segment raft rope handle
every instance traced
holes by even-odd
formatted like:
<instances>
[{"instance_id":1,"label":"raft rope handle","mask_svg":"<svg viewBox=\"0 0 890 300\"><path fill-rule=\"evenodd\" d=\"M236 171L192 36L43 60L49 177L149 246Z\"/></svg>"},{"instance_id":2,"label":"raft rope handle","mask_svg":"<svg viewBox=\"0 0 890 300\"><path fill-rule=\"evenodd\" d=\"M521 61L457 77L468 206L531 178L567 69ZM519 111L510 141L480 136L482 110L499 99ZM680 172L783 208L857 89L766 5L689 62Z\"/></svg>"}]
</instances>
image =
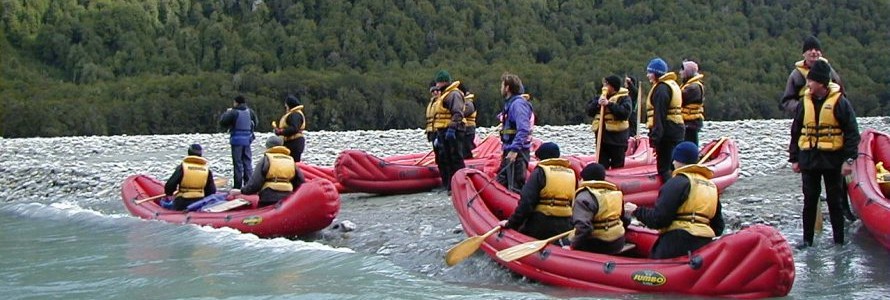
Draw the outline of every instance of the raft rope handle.
<instances>
[{"instance_id":1,"label":"raft rope handle","mask_svg":"<svg viewBox=\"0 0 890 300\"><path fill-rule=\"evenodd\" d=\"M684 262L675 262L671 261L657 262L633 262L617 263L613 261L610 261L603 263L603 270L605 274L609 274L613 272L616 266L622 265L626 266L647 265L681 265L688 264L692 270L698 270L703 264L703 259L701 256L689 254L689 260Z\"/></svg>"}]
</instances>

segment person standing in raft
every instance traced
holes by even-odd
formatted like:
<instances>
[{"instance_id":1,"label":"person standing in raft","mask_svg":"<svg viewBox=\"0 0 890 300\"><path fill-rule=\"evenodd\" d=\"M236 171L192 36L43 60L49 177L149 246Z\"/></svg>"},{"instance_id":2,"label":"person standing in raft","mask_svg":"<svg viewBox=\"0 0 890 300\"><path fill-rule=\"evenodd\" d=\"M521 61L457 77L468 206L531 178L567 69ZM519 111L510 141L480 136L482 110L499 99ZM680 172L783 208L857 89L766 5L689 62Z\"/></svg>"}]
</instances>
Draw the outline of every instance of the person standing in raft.
<instances>
[{"instance_id":1,"label":"person standing in raft","mask_svg":"<svg viewBox=\"0 0 890 300\"><path fill-rule=\"evenodd\" d=\"M435 119L436 111L434 104L435 104L441 92L438 87L435 80L432 80L429 85L430 99L427 105L426 112L425 116L426 116L425 131L426 136L429 143L433 144L436 138L437 133L433 125ZM431 150L435 152L435 149Z\"/></svg>"},{"instance_id":2,"label":"person standing in raft","mask_svg":"<svg viewBox=\"0 0 890 300\"><path fill-rule=\"evenodd\" d=\"M526 176L530 153L531 141L531 132L533 113L533 109L530 102L523 97L524 89L520 78L516 74L504 73L501 77L501 93L505 100L503 110L498 116L502 123L502 128L500 132L503 156L497 176L497 181L511 191L516 192L522 191Z\"/></svg>"},{"instance_id":3,"label":"person standing in raft","mask_svg":"<svg viewBox=\"0 0 890 300\"><path fill-rule=\"evenodd\" d=\"M477 112L475 104L475 96L463 82L458 88L464 93L465 107L463 112L465 127L464 140L462 150L464 160L465 159L473 158L472 150L476 148L475 140L476 134L475 130L476 128L476 122Z\"/></svg>"},{"instance_id":4,"label":"person standing in raft","mask_svg":"<svg viewBox=\"0 0 890 300\"><path fill-rule=\"evenodd\" d=\"M605 169L602 165L595 163L589 163L580 173L582 179L575 194L572 211L572 223L575 229L575 234L571 241L571 249L606 254L617 254L621 251L625 243L625 230L630 224L629 214L625 214L623 206L623 194L615 184L605 181Z\"/></svg>"},{"instance_id":5,"label":"person standing in raft","mask_svg":"<svg viewBox=\"0 0 890 300\"><path fill-rule=\"evenodd\" d=\"M531 173L527 182L522 188L518 205L512 215L506 220L500 222L501 227L517 230L524 234L537 239L545 239L572 229L571 223L573 194L577 183L574 170L570 168L569 161L560 157L560 151L557 144L549 142L541 145L535 153L540 161Z\"/></svg>"},{"instance_id":6,"label":"person standing in raft","mask_svg":"<svg viewBox=\"0 0 890 300\"><path fill-rule=\"evenodd\" d=\"M173 210L181 211L185 210L191 204L200 200L206 196L215 194L217 190L207 159L202 157L202 147L198 144L191 144L187 151L188 156L183 159L182 163L178 165L173 173L165 183L165 195L170 196L176 194L173 203Z\"/></svg>"},{"instance_id":7,"label":"person standing in raft","mask_svg":"<svg viewBox=\"0 0 890 300\"><path fill-rule=\"evenodd\" d=\"M280 119L274 131L276 135L281 136L284 142L284 146L290 151L290 155L295 162L300 162L302 154L305 148L305 140L304 133L306 126L306 122L302 103L299 98L293 95L287 95L285 101L286 113Z\"/></svg>"},{"instance_id":8,"label":"person standing in raft","mask_svg":"<svg viewBox=\"0 0 890 300\"><path fill-rule=\"evenodd\" d=\"M221 116L219 122L220 126L228 129L230 133L230 140L234 174L234 181L233 188L240 189L244 183L248 181L250 172L252 173L251 143L255 139L254 132L258 119L254 111L247 107L246 98L241 95L234 98L233 107L228 109Z\"/></svg>"},{"instance_id":9,"label":"person standing in raft","mask_svg":"<svg viewBox=\"0 0 890 300\"><path fill-rule=\"evenodd\" d=\"M650 61L647 67L647 77L653 87L650 91L647 100L647 124L650 146L655 149L656 155L657 171L663 185L671 177L671 154L675 146L684 139L684 124L681 113L682 95L679 87L676 81L677 77L675 73L667 71L667 62L657 57Z\"/></svg>"},{"instance_id":10,"label":"person standing in raft","mask_svg":"<svg viewBox=\"0 0 890 300\"><path fill-rule=\"evenodd\" d=\"M852 173L852 165L858 155L858 148L860 137L856 115L851 104L842 93L838 84L830 82L831 67L824 61L819 60L813 64L807 76L808 89L797 109L798 113L792 122L789 147L789 161L794 172L801 174L804 199L803 220L803 242L797 247L804 248L813 245L815 221L821 190L820 180L824 180L834 243L842 245L844 241L844 217L842 200L844 202L843 177Z\"/></svg>"},{"instance_id":11,"label":"person standing in raft","mask_svg":"<svg viewBox=\"0 0 890 300\"><path fill-rule=\"evenodd\" d=\"M460 81L453 81L449 73L444 70L439 70L435 76L436 86L441 92L431 105L433 116L432 128L436 131L436 136L433 141L436 161L444 188L449 192L451 188L451 177L459 170L465 167L462 151L465 127L463 114L465 106L463 93L458 88Z\"/></svg>"},{"instance_id":12,"label":"person standing in raft","mask_svg":"<svg viewBox=\"0 0 890 300\"><path fill-rule=\"evenodd\" d=\"M683 256L702 247L711 242L713 237L722 235L725 226L717 186L710 180L714 173L705 166L697 164L699 149L693 142L681 142L673 151L674 176L660 188L654 208L638 208L634 203L625 203L625 210L629 212L647 227L659 230L660 234L652 249L651 258L660 259Z\"/></svg>"},{"instance_id":13,"label":"person standing in raft","mask_svg":"<svg viewBox=\"0 0 890 300\"><path fill-rule=\"evenodd\" d=\"M786 83L786 87L781 100L779 107L788 117L794 118L797 114L796 110L804 96L807 88L807 75L816 61L823 61L828 63L828 60L823 57L821 42L814 36L809 36L803 41L802 52L803 60L795 62L794 68L789 75ZM841 93L844 94L844 87L840 77L834 69L831 69L829 77L831 82L838 84Z\"/></svg>"},{"instance_id":14,"label":"person standing in raft","mask_svg":"<svg viewBox=\"0 0 890 300\"><path fill-rule=\"evenodd\" d=\"M252 195L259 193L259 198L258 207L276 204L287 197L299 188L301 184L305 182L304 176L295 163L287 147L283 146L284 143L282 138L277 136L272 136L267 139L265 146L267 148L263 157L257 164L251 177L247 184L240 190L232 190L230 194L235 195L239 194Z\"/></svg>"},{"instance_id":15,"label":"person standing in raft","mask_svg":"<svg viewBox=\"0 0 890 300\"><path fill-rule=\"evenodd\" d=\"M681 87L682 99L682 107L681 111L683 119L685 123L685 141L689 141L699 145L699 132L703 126L704 114L704 87L702 81L704 75L699 73L697 63L690 60L684 60L681 66L680 75L684 83Z\"/></svg>"},{"instance_id":16,"label":"person standing in raft","mask_svg":"<svg viewBox=\"0 0 890 300\"><path fill-rule=\"evenodd\" d=\"M629 136L637 136L638 132L639 117L637 114L637 110L640 109L638 101L638 93L640 92L638 89L638 81L634 77L628 76L624 80L624 86L628 91L628 97L631 99L632 103L631 117L629 118L630 124L629 132Z\"/></svg>"},{"instance_id":17,"label":"person standing in raft","mask_svg":"<svg viewBox=\"0 0 890 300\"><path fill-rule=\"evenodd\" d=\"M602 149L595 149L599 152L598 163L608 169L624 167L625 161L625 156L628 146L630 122L632 111L632 101L626 88L621 87L622 79L616 75L611 75L603 79L603 85L602 94L598 97L589 101L587 105L587 112L589 116L594 117L592 124L592 129L594 133L598 132L600 126L603 126L602 137L597 137L602 142ZM599 115L601 105L603 107L604 117Z\"/></svg>"}]
</instances>

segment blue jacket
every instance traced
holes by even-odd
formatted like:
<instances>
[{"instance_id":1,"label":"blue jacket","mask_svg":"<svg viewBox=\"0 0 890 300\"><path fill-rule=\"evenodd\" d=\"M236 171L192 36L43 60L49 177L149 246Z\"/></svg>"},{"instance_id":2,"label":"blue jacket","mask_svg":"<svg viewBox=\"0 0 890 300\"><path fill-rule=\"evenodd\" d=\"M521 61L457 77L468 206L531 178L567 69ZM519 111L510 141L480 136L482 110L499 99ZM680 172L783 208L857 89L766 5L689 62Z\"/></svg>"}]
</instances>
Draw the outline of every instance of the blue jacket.
<instances>
[{"instance_id":1,"label":"blue jacket","mask_svg":"<svg viewBox=\"0 0 890 300\"><path fill-rule=\"evenodd\" d=\"M525 150L529 150L531 146L530 133L531 135L531 117L533 113L533 109L531 103L523 98L521 95L514 95L506 100L502 113L503 119L502 123L503 125L501 139L503 144L502 149L504 152Z\"/></svg>"},{"instance_id":2,"label":"blue jacket","mask_svg":"<svg viewBox=\"0 0 890 300\"><path fill-rule=\"evenodd\" d=\"M220 118L219 126L228 128L230 133L230 144L238 146L249 146L254 139L254 130L258 122L258 118L252 110L248 108L246 104L240 104L232 109L225 112Z\"/></svg>"}]
</instances>

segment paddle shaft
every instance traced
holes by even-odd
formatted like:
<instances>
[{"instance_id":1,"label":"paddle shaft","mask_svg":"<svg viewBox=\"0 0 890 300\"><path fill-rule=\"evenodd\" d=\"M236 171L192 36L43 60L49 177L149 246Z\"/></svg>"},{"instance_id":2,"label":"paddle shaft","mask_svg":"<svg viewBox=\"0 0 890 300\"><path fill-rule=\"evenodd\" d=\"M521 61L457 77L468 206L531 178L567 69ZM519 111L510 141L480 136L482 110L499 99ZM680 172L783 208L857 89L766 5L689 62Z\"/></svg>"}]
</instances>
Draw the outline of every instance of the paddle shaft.
<instances>
[{"instance_id":1,"label":"paddle shaft","mask_svg":"<svg viewBox=\"0 0 890 300\"><path fill-rule=\"evenodd\" d=\"M594 161L597 162L599 161L599 156L601 151L602 139L602 133L604 125L604 111L605 105L600 105L599 115L599 119L596 138L596 146L594 156Z\"/></svg>"},{"instance_id":2,"label":"paddle shaft","mask_svg":"<svg viewBox=\"0 0 890 300\"><path fill-rule=\"evenodd\" d=\"M555 240L565 237L573 233L574 229L570 230L547 239L529 242L517 245L497 252L496 256L503 261L508 262L524 257L539 251Z\"/></svg>"},{"instance_id":3,"label":"paddle shaft","mask_svg":"<svg viewBox=\"0 0 890 300\"><path fill-rule=\"evenodd\" d=\"M136 202L134 203L138 205L140 204L151 201L161 198L165 196L165 194L162 194L158 195L142 199L134 201Z\"/></svg>"},{"instance_id":4,"label":"paddle shaft","mask_svg":"<svg viewBox=\"0 0 890 300\"><path fill-rule=\"evenodd\" d=\"M161 195L157 195L135 201L135 204L139 205L140 204L158 199L163 197L167 194L159 194ZM220 186L220 185L224 185L228 183L228 178L224 177L218 177L218 178L214 180L215 185ZM174 191L173 193L174 195L179 191Z\"/></svg>"},{"instance_id":5,"label":"paddle shaft","mask_svg":"<svg viewBox=\"0 0 890 300\"><path fill-rule=\"evenodd\" d=\"M641 122L642 114L642 82L638 82L637 93L637 103L636 107L637 111L636 121L637 119L636 126L636 136L638 139L641 135L641 131L642 121Z\"/></svg>"},{"instance_id":6,"label":"paddle shaft","mask_svg":"<svg viewBox=\"0 0 890 300\"><path fill-rule=\"evenodd\" d=\"M699 164L701 164L705 162L718 148L722 146L722 144L728 139L725 137L721 137L715 145L702 157L698 163Z\"/></svg>"}]
</instances>

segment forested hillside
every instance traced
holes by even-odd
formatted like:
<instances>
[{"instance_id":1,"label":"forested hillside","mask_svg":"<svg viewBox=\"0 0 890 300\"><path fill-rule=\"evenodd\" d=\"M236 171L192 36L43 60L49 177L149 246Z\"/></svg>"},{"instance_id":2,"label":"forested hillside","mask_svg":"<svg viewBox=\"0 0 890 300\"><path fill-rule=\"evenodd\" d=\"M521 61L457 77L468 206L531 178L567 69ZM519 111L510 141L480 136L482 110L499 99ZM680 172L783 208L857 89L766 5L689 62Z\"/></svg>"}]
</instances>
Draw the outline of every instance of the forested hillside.
<instances>
[{"instance_id":1,"label":"forested hillside","mask_svg":"<svg viewBox=\"0 0 890 300\"><path fill-rule=\"evenodd\" d=\"M706 116L712 120L783 117L776 107L793 63L801 58L802 38L815 34L822 42L823 52L844 79L848 94L860 116L890 115L890 54L890 1L853 0L817 1L610 1L382 0L360 1L334 0L215 0L2 0L0 99L0 133L5 137L219 132L215 121L238 93L246 96L261 118L260 130L267 130L283 111L283 95L295 93L304 101L310 130L421 128L428 84L438 69L445 69L476 92L481 126L492 126L502 101L498 89L500 73L507 71L520 75L532 96L539 124L576 124L589 121L582 109L603 77L613 73L644 78L645 65L653 56L662 56L675 69L684 57L696 59L706 77Z\"/></svg>"}]
</instances>

